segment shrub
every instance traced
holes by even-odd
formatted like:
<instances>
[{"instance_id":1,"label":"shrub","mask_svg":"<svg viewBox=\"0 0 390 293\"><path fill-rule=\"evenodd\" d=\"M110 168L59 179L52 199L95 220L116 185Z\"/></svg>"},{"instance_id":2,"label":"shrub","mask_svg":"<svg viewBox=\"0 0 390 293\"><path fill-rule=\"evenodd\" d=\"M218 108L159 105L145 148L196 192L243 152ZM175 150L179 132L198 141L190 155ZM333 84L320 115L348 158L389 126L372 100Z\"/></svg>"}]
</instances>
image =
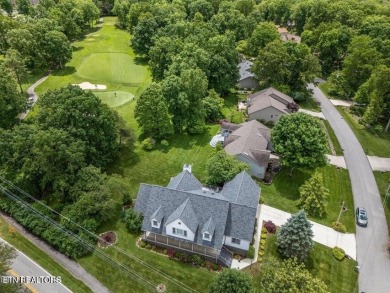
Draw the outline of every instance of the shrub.
<instances>
[{"instance_id":1,"label":"shrub","mask_svg":"<svg viewBox=\"0 0 390 293\"><path fill-rule=\"evenodd\" d=\"M147 138L142 141L142 145L143 149L144 149L149 151L154 149L155 145L155 140L152 138Z\"/></svg>"},{"instance_id":2,"label":"shrub","mask_svg":"<svg viewBox=\"0 0 390 293\"><path fill-rule=\"evenodd\" d=\"M259 251L258 256L263 257L264 255L264 251Z\"/></svg>"},{"instance_id":3,"label":"shrub","mask_svg":"<svg viewBox=\"0 0 390 293\"><path fill-rule=\"evenodd\" d=\"M272 221L268 221L264 223L264 228L266 228L266 230L270 233L274 234L276 231L276 226Z\"/></svg>"},{"instance_id":4,"label":"shrub","mask_svg":"<svg viewBox=\"0 0 390 293\"><path fill-rule=\"evenodd\" d=\"M261 239L263 239L263 240L267 238L267 234L261 234Z\"/></svg>"},{"instance_id":5,"label":"shrub","mask_svg":"<svg viewBox=\"0 0 390 293\"><path fill-rule=\"evenodd\" d=\"M141 228L143 219L142 214L130 208L130 209L127 210L125 216L125 224L128 231L136 233L141 231Z\"/></svg>"},{"instance_id":6,"label":"shrub","mask_svg":"<svg viewBox=\"0 0 390 293\"><path fill-rule=\"evenodd\" d=\"M345 251L342 249L338 247L335 247L332 249L332 253L335 258L340 261L342 261L344 259L345 255Z\"/></svg>"},{"instance_id":7,"label":"shrub","mask_svg":"<svg viewBox=\"0 0 390 293\"><path fill-rule=\"evenodd\" d=\"M164 140L161 141L161 145L165 147L168 147L169 146L169 142L168 141L164 139Z\"/></svg>"},{"instance_id":8,"label":"shrub","mask_svg":"<svg viewBox=\"0 0 390 293\"><path fill-rule=\"evenodd\" d=\"M252 246L250 246L248 251L247 253L247 257L251 259L253 259L255 255L255 248Z\"/></svg>"},{"instance_id":9,"label":"shrub","mask_svg":"<svg viewBox=\"0 0 390 293\"><path fill-rule=\"evenodd\" d=\"M377 132L383 132L384 130L382 125L378 124L377 123L374 127L373 125L373 130Z\"/></svg>"},{"instance_id":10,"label":"shrub","mask_svg":"<svg viewBox=\"0 0 390 293\"><path fill-rule=\"evenodd\" d=\"M146 244L145 248L149 250L153 247L149 244Z\"/></svg>"},{"instance_id":11,"label":"shrub","mask_svg":"<svg viewBox=\"0 0 390 293\"><path fill-rule=\"evenodd\" d=\"M213 264L212 266L212 270L215 271L219 271L220 269L220 265L216 264Z\"/></svg>"},{"instance_id":12,"label":"shrub","mask_svg":"<svg viewBox=\"0 0 390 293\"><path fill-rule=\"evenodd\" d=\"M198 267L200 266L204 266L205 262L203 258L200 256L196 254L195 254L191 256L191 260L193 265Z\"/></svg>"},{"instance_id":13,"label":"shrub","mask_svg":"<svg viewBox=\"0 0 390 293\"><path fill-rule=\"evenodd\" d=\"M156 246L154 245L152 245L151 248L151 250L155 251L156 250Z\"/></svg>"},{"instance_id":14,"label":"shrub","mask_svg":"<svg viewBox=\"0 0 390 293\"><path fill-rule=\"evenodd\" d=\"M185 253L181 253L179 257L178 258L180 261L185 263L189 262L190 257L189 256L189 255Z\"/></svg>"},{"instance_id":15,"label":"shrub","mask_svg":"<svg viewBox=\"0 0 390 293\"><path fill-rule=\"evenodd\" d=\"M122 205L132 205L133 201L133 200L129 193L125 193L124 195L123 193L122 201Z\"/></svg>"},{"instance_id":16,"label":"shrub","mask_svg":"<svg viewBox=\"0 0 390 293\"><path fill-rule=\"evenodd\" d=\"M167 249L164 249L163 252L166 256L167 253Z\"/></svg>"},{"instance_id":17,"label":"shrub","mask_svg":"<svg viewBox=\"0 0 390 293\"><path fill-rule=\"evenodd\" d=\"M262 261L262 257L258 256L257 262L261 263L260 262Z\"/></svg>"},{"instance_id":18,"label":"shrub","mask_svg":"<svg viewBox=\"0 0 390 293\"><path fill-rule=\"evenodd\" d=\"M139 244L139 245L141 248L145 248L146 246L146 242L143 240L141 240Z\"/></svg>"},{"instance_id":19,"label":"shrub","mask_svg":"<svg viewBox=\"0 0 390 293\"><path fill-rule=\"evenodd\" d=\"M260 250L264 250L265 249L265 245L264 244L260 244L259 248Z\"/></svg>"},{"instance_id":20,"label":"shrub","mask_svg":"<svg viewBox=\"0 0 390 293\"><path fill-rule=\"evenodd\" d=\"M263 197L260 197L259 199L259 203L262 204L264 203L264 201Z\"/></svg>"},{"instance_id":21,"label":"shrub","mask_svg":"<svg viewBox=\"0 0 390 293\"><path fill-rule=\"evenodd\" d=\"M264 227L262 227L261 232L262 233L267 233L267 229Z\"/></svg>"},{"instance_id":22,"label":"shrub","mask_svg":"<svg viewBox=\"0 0 390 293\"><path fill-rule=\"evenodd\" d=\"M333 222L332 224L332 228L337 231L342 233L346 233L346 231L347 231L345 226L340 222L336 223L338 222Z\"/></svg>"},{"instance_id":23,"label":"shrub","mask_svg":"<svg viewBox=\"0 0 390 293\"><path fill-rule=\"evenodd\" d=\"M170 259L174 258L176 253L176 250L171 248L168 248L167 250L167 254Z\"/></svg>"},{"instance_id":24,"label":"shrub","mask_svg":"<svg viewBox=\"0 0 390 293\"><path fill-rule=\"evenodd\" d=\"M266 243L266 241L267 240L264 239L260 240L260 244L263 245L267 244Z\"/></svg>"}]
</instances>

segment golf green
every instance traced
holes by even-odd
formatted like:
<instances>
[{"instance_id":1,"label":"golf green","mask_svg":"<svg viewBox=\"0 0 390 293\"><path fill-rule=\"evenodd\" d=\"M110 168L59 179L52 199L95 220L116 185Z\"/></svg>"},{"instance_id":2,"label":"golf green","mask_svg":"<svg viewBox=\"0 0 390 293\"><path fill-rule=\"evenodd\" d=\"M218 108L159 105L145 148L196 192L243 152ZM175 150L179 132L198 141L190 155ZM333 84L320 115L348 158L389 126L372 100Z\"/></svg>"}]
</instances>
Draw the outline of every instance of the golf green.
<instances>
[{"instance_id":1,"label":"golf green","mask_svg":"<svg viewBox=\"0 0 390 293\"><path fill-rule=\"evenodd\" d=\"M134 95L128 92L120 91L109 91L107 92L94 92L94 94L100 98L102 102L113 108L116 107L120 106L128 102L134 98Z\"/></svg>"},{"instance_id":2,"label":"golf green","mask_svg":"<svg viewBox=\"0 0 390 293\"><path fill-rule=\"evenodd\" d=\"M133 59L129 54L123 53L95 53L90 55L85 59L77 70L77 74L81 77L92 80L98 80L107 81L125 84L129 86L139 86L145 79L147 72L145 66L137 65L135 64Z\"/></svg>"}]
</instances>

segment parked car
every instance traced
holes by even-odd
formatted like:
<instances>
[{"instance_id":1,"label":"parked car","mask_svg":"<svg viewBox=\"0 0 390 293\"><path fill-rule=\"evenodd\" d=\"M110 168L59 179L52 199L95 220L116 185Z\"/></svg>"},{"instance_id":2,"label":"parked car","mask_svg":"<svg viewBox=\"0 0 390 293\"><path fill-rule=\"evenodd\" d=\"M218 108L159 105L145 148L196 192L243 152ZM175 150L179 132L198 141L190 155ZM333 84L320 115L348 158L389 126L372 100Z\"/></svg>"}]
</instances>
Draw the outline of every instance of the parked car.
<instances>
[{"instance_id":1,"label":"parked car","mask_svg":"<svg viewBox=\"0 0 390 293\"><path fill-rule=\"evenodd\" d=\"M367 227L368 221L367 213L365 209L366 208L358 207L356 210L356 221L357 225L365 227Z\"/></svg>"}]
</instances>

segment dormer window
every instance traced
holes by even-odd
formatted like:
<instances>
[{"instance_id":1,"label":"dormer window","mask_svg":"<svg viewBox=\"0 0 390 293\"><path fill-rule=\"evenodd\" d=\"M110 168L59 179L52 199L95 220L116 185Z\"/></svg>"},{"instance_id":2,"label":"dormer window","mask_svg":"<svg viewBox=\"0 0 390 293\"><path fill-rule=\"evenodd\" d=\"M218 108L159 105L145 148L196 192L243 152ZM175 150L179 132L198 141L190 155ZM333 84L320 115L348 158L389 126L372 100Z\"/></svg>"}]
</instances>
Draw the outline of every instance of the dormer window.
<instances>
[{"instance_id":1,"label":"dormer window","mask_svg":"<svg viewBox=\"0 0 390 293\"><path fill-rule=\"evenodd\" d=\"M152 223L152 227L156 228L160 228L160 222L159 222L155 219L153 219L151 225Z\"/></svg>"},{"instance_id":2,"label":"dormer window","mask_svg":"<svg viewBox=\"0 0 390 293\"><path fill-rule=\"evenodd\" d=\"M204 232L203 235L203 240L211 241L211 236L208 232Z\"/></svg>"}]
</instances>

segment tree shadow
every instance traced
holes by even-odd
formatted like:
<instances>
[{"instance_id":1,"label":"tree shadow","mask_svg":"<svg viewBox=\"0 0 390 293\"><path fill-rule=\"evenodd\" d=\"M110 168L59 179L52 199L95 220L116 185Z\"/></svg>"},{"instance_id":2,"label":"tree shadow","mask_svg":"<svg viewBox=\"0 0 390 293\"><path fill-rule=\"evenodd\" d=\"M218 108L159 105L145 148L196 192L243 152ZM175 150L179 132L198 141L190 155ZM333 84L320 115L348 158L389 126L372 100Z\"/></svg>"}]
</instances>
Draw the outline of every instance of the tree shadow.
<instances>
[{"instance_id":1,"label":"tree shadow","mask_svg":"<svg viewBox=\"0 0 390 293\"><path fill-rule=\"evenodd\" d=\"M72 48L73 52L79 51L83 49L85 47L81 46L73 46L72 44Z\"/></svg>"},{"instance_id":2,"label":"tree shadow","mask_svg":"<svg viewBox=\"0 0 390 293\"><path fill-rule=\"evenodd\" d=\"M65 76L70 75L76 72L76 71L75 67L68 66L64 66L66 67L53 71L52 74L54 76Z\"/></svg>"},{"instance_id":3,"label":"tree shadow","mask_svg":"<svg viewBox=\"0 0 390 293\"><path fill-rule=\"evenodd\" d=\"M137 65L147 66L149 61L149 58L145 56L136 56L134 59L134 63Z\"/></svg>"},{"instance_id":4,"label":"tree shadow","mask_svg":"<svg viewBox=\"0 0 390 293\"><path fill-rule=\"evenodd\" d=\"M299 187L307 180L311 177L309 170L303 169L294 169L291 177L289 174L291 169L285 166L275 178L272 184L274 184L275 188L279 194L285 198L289 199L294 201L299 199Z\"/></svg>"},{"instance_id":5,"label":"tree shadow","mask_svg":"<svg viewBox=\"0 0 390 293\"><path fill-rule=\"evenodd\" d=\"M116 157L107 169L107 173L110 174L114 173L119 175L124 176L124 171L131 166L133 166L140 162L140 158L138 154L134 152L135 147L126 145L121 147Z\"/></svg>"}]
</instances>

